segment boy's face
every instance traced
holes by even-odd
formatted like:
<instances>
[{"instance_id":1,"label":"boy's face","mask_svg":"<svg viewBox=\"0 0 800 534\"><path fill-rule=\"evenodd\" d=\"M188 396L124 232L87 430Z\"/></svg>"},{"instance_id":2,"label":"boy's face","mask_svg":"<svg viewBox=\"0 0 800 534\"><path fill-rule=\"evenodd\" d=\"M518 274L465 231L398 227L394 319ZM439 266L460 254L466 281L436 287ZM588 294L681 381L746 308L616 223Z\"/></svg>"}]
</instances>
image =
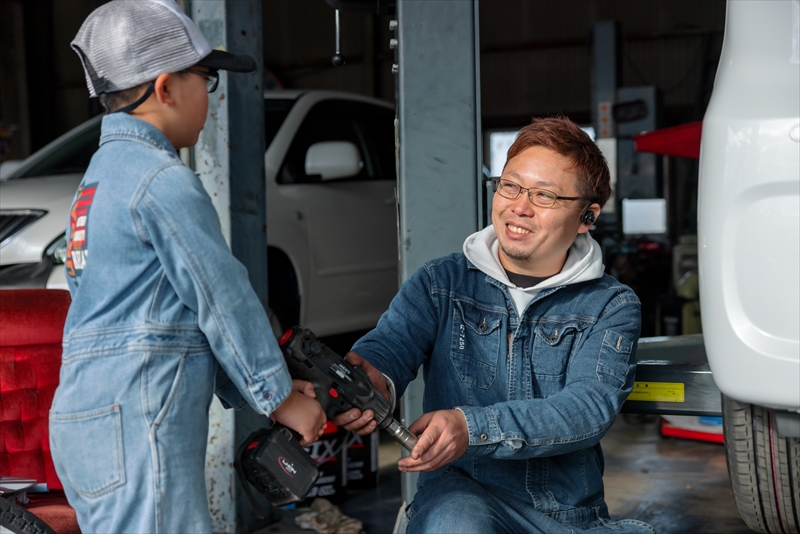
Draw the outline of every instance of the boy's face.
<instances>
[{"instance_id":1,"label":"boy's face","mask_svg":"<svg viewBox=\"0 0 800 534\"><path fill-rule=\"evenodd\" d=\"M204 125L208 109L208 95L206 81L206 77L200 74L192 72L186 72L171 76L172 80L174 95L177 105L175 109L178 118L174 126L174 133L175 137L172 141L176 149L194 146ZM191 70L196 71L208 72L207 67L195 66Z\"/></svg>"}]
</instances>

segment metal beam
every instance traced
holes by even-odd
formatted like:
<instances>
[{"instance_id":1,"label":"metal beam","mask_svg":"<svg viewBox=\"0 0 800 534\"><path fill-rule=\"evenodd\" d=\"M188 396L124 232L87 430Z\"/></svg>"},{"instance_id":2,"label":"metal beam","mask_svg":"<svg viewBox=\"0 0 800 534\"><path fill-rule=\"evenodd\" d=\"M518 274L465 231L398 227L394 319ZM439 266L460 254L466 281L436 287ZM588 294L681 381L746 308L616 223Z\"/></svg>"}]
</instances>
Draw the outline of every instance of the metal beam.
<instances>
[{"instance_id":1,"label":"metal beam","mask_svg":"<svg viewBox=\"0 0 800 534\"><path fill-rule=\"evenodd\" d=\"M478 0L441 0L433 2L414 0L398 0L396 30L396 57L398 117L398 200L400 267L401 282L410 276L427 261L436 257L461 250L464 239L471 233L478 230L481 219L481 141L480 110ZM423 383L421 375L406 390L402 403L403 418L408 425L422 414ZM406 502L412 501L416 486L416 474L402 474L403 495Z\"/></svg>"},{"instance_id":2,"label":"metal beam","mask_svg":"<svg viewBox=\"0 0 800 534\"><path fill-rule=\"evenodd\" d=\"M262 75L263 54L262 23L262 2L258 0L191 0L190 14L212 47L250 55L260 68L252 74L231 74L221 71L218 90L209 96L209 112L207 121L194 150L195 167L218 212L223 233L233 253L247 268L251 283L267 310L266 185L264 179L264 156L265 150ZM211 405L209 437L206 461L206 477L213 532L248 532L254 530L256 519L251 506L245 498L233 469L234 450L254 428L265 425L265 419L246 408L240 411L224 410L216 397Z\"/></svg>"}]
</instances>

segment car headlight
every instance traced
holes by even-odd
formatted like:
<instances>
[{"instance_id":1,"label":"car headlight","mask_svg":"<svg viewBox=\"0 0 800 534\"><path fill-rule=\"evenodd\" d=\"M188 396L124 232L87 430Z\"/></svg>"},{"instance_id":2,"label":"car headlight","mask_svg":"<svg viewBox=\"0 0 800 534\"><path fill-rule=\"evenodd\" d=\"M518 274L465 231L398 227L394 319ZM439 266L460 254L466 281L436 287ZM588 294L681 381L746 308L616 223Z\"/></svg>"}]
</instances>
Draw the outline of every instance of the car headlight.
<instances>
[{"instance_id":1,"label":"car headlight","mask_svg":"<svg viewBox=\"0 0 800 534\"><path fill-rule=\"evenodd\" d=\"M54 266L64 264L67 256L67 246L66 235L63 234L52 242L45 250L44 257L52 257Z\"/></svg>"}]
</instances>

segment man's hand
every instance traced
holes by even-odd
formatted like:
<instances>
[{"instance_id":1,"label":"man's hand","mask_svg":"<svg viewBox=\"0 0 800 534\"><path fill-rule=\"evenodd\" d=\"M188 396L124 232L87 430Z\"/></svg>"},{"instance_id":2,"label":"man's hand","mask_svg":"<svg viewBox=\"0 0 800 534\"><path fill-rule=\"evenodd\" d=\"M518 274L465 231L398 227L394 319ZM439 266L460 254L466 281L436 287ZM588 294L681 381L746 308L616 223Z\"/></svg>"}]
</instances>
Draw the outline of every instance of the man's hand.
<instances>
[{"instance_id":1,"label":"man's hand","mask_svg":"<svg viewBox=\"0 0 800 534\"><path fill-rule=\"evenodd\" d=\"M323 434L327 421L327 417L320 404L316 401L313 385L309 382L298 380L293 380L290 395L269 415L272 419L297 432L302 436L300 445L304 447L314 442Z\"/></svg>"},{"instance_id":2,"label":"man's hand","mask_svg":"<svg viewBox=\"0 0 800 534\"><path fill-rule=\"evenodd\" d=\"M336 416L332 420L333 423L359 435L366 435L374 431L377 427L372 410L367 410L362 413L358 408L353 408ZM349 352L345 358L349 363L362 369L366 372L372 384L385 398L389 399L388 389L385 378L381 372L367 361L362 358L355 352Z\"/></svg>"},{"instance_id":3,"label":"man's hand","mask_svg":"<svg viewBox=\"0 0 800 534\"><path fill-rule=\"evenodd\" d=\"M436 411L424 414L408 428L413 435L420 435L410 457L403 457L398 462L399 470L405 472L432 471L456 460L466 452L469 442L469 437L467 423L464 415L461 411L453 409Z\"/></svg>"}]
</instances>

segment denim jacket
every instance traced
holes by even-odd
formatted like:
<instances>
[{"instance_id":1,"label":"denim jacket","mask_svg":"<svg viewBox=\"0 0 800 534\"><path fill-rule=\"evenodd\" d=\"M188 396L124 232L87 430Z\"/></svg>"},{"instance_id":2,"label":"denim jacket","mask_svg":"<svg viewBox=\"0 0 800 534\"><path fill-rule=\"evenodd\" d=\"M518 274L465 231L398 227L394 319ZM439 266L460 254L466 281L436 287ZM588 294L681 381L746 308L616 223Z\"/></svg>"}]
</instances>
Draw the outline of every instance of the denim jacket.
<instances>
[{"instance_id":1,"label":"denim jacket","mask_svg":"<svg viewBox=\"0 0 800 534\"><path fill-rule=\"evenodd\" d=\"M72 361L116 354L169 351L212 352L219 366L216 394L228 405L239 408L248 402L257 413L269 414L288 396L292 382L262 306L250 284L246 269L232 254L222 234L218 216L197 175L183 165L171 143L156 127L123 113L104 116L100 143L76 195L67 225L68 246L67 279L73 299L64 328L63 361L66 367ZM84 377L80 380L98 380L113 388L113 377Z\"/></svg>"},{"instance_id":2,"label":"denim jacket","mask_svg":"<svg viewBox=\"0 0 800 534\"><path fill-rule=\"evenodd\" d=\"M402 393L422 365L425 382L423 411L458 408L465 414L469 435L467 453L451 464L498 493L514 499L525 499L540 511L570 523L578 523L605 508L602 483L603 457L599 442L610 427L634 383L635 349L640 332L640 302L631 289L603 273L596 243L587 236L594 248L594 279L556 276L567 283L543 283L519 312L512 292L518 292L503 274L487 274L460 252L428 262L406 281L375 329L352 348L394 381L398 394ZM493 231L491 227L469 238L483 237L491 253ZM439 474L444 469L420 475L419 486ZM581 261L572 250L566 268Z\"/></svg>"}]
</instances>

